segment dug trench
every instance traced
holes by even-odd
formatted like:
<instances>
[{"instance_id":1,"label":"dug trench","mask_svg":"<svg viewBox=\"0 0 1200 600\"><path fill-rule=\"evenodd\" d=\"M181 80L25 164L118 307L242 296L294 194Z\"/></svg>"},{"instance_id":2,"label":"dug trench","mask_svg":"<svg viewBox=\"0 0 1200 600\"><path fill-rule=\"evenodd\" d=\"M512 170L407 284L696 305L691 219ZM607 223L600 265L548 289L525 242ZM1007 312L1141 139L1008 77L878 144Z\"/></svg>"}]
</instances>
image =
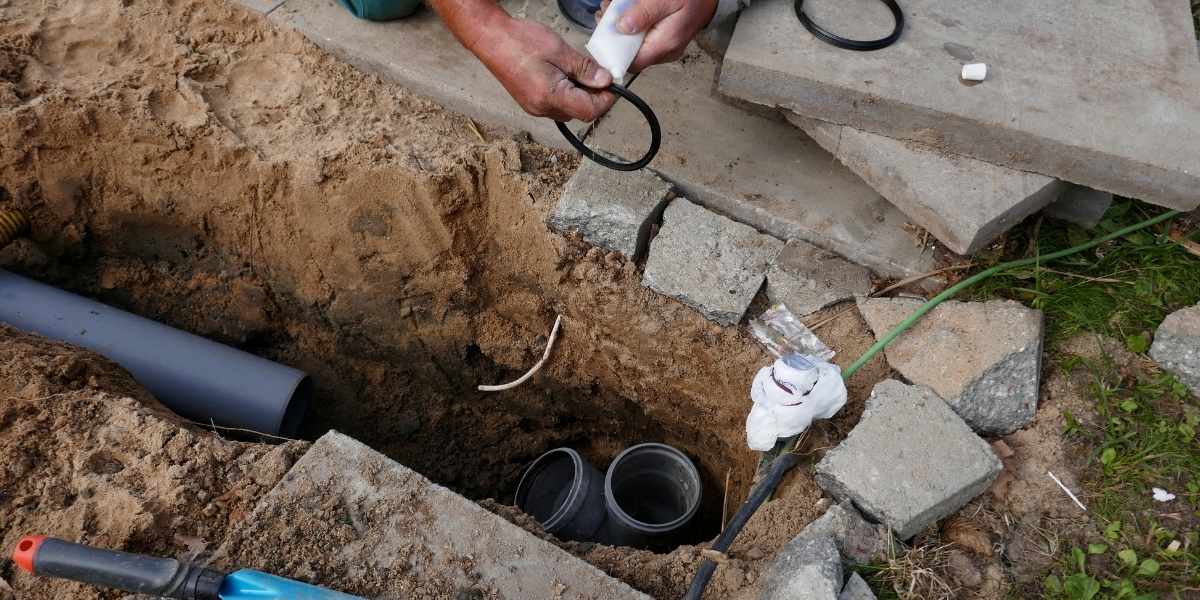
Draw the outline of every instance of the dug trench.
<instances>
[{"instance_id":1,"label":"dug trench","mask_svg":"<svg viewBox=\"0 0 1200 600\"><path fill-rule=\"evenodd\" d=\"M679 596L700 559L695 543L710 540L750 488L756 457L745 448L742 430L750 378L770 357L743 329L718 327L686 307L640 286L640 265L550 232L543 223L577 160L472 122L336 61L295 33L274 28L258 15L218 2L50 2L0 6L0 181L7 188L3 206L21 209L33 218L32 237L0 250L0 266L304 370L316 381L316 398L304 438L335 428L535 531L537 526L508 507L524 465L548 449L570 445L602 470L621 449L643 441L667 442L689 454L703 475L704 503L681 548L665 553L562 542L562 546L655 597ZM819 513L820 492L805 468L750 523L710 591L710 597L750 597L772 554ZM851 381L851 408L817 433L813 448L834 443L855 423L865 392L887 372L880 358ZM854 359L873 339L853 310L835 319L823 334L844 360ZM476 385L510 380L538 360L557 314L565 321L547 367L531 382L510 392L481 393ZM152 533L172 516L157 514L127 548L163 550L172 538ZM178 425L200 436L221 436L202 423ZM78 535L103 538L98 525L93 519ZM2 530L6 543L19 532Z\"/></svg>"}]
</instances>

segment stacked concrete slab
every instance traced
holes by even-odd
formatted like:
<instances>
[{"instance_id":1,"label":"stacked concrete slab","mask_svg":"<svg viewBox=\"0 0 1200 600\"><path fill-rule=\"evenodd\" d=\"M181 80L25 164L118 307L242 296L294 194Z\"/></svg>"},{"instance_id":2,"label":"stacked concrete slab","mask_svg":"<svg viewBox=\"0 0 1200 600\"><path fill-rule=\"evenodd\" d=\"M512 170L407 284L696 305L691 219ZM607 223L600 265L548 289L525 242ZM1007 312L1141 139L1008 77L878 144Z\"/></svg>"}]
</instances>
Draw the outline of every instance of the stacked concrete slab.
<instances>
[{"instance_id":1,"label":"stacked concrete slab","mask_svg":"<svg viewBox=\"0 0 1200 600\"><path fill-rule=\"evenodd\" d=\"M1082 13L1069 3L1043 3L1015 9L991 3L964 3L953 0L915 0L904 5L908 24L898 44L877 52L850 52L819 42L798 23L790 0L757 1L741 16L722 67L720 90L734 97L777 108L950 249L964 254L979 249L1007 227L1069 192L1060 179L1187 210L1200 204L1200 115L1200 69L1187 3L1166 4L1143 0L1105 5ZM824 26L848 36L877 37L890 32L892 17L882 4L808 0L805 10ZM988 62L989 80L969 86L958 79L962 63Z\"/></svg>"}]
</instances>

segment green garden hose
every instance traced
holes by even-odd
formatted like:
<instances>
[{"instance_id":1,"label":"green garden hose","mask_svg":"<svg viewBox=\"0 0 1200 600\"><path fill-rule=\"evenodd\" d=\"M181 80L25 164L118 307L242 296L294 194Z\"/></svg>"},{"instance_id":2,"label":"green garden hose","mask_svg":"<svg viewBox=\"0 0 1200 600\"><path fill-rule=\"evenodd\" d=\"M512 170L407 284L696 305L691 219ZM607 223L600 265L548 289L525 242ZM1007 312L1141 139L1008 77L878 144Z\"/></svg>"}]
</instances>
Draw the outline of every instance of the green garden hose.
<instances>
[{"instance_id":1,"label":"green garden hose","mask_svg":"<svg viewBox=\"0 0 1200 600\"><path fill-rule=\"evenodd\" d=\"M1080 245L1046 255L1006 262L986 269L948 288L927 301L881 338L842 372L843 379L848 379L887 346L936 306L965 289L998 273L1011 269L1052 261L1079 253L1178 216L1182 212L1172 210ZM783 450L792 447L798 436L781 440L774 450L764 453L764 459L776 454L770 465L767 476L752 490L748 499L735 514L726 530L721 533L713 547L723 553L732 543L742 528L763 502L772 495L786 473L800 462L795 452ZM701 564L685 596L685 600L699 600L717 565L706 558Z\"/></svg>"},{"instance_id":2,"label":"green garden hose","mask_svg":"<svg viewBox=\"0 0 1200 600\"><path fill-rule=\"evenodd\" d=\"M895 327L882 337L861 356L843 371L843 378L847 379L860 369L876 355L933 308L961 291L1002 271L1052 261L1085 251L1111 240L1119 238L1178 216L1182 212L1172 210L1130 226L1100 237L1086 243L1050 254L1001 263L978 273L946 289L922 305Z\"/></svg>"}]
</instances>

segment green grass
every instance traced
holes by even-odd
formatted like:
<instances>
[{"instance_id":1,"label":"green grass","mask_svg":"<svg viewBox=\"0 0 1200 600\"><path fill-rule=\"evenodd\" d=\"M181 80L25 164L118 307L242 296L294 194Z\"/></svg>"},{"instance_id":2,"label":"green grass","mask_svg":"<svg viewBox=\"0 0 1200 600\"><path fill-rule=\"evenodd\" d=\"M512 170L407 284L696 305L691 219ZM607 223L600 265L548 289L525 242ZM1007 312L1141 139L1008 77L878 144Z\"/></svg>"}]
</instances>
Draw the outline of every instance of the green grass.
<instances>
[{"instance_id":1,"label":"green grass","mask_svg":"<svg viewBox=\"0 0 1200 600\"><path fill-rule=\"evenodd\" d=\"M1176 598L1200 597L1200 450L1195 433L1200 426L1200 407L1183 384L1152 368L1116 374L1111 361L1089 362L1051 352L1056 368L1071 370L1082 367L1093 376L1092 394L1100 426L1089 428L1070 418L1065 433L1091 450L1084 482L1095 532L1084 539L1068 540L1058 566L1046 578L1046 597L1074 600ZM1078 332L1095 332L1122 340L1131 352L1145 355L1156 328L1170 311L1200 302L1200 258L1190 254L1169 238L1166 226L1133 234L1079 255L1050 264L998 275L965 294L969 299L1012 298L1046 312L1048 347L1052 348ZM1081 243L1096 235L1075 227L1047 221L1027 223L984 259L985 263L1043 254ZM1102 234L1153 216L1160 210L1127 200L1116 203L1098 229ZM1159 504L1151 498L1152 487L1163 487L1179 496L1172 504Z\"/></svg>"},{"instance_id":2,"label":"green grass","mask_svg":"<svg viewBox=\"0 0 1200 600\"><path fill-rule=\"evenodd\" d=\"M1006 272L981 283L964 295L965 299L982 299L1000 297L1015 299L1046 313L1049 340L1051 345L1081 331L1097 332L1130 342L1137 348L1136 335L1146 341L1169 312L1180 307L1200 302L1200 262L1167 237L1165 229L1146 230L1103 245L1093 250L1049 264ZM1098 235L1076 227L1045 220L1039 228L1035 222L1010 235L1004 245L983 260L991 262L1048 253L1082 243ZM1098 228L1098 233L1106 233L1140 221L1160 211L1132 201L1120 201L1114 205Z\"/></svg>"}]
</instances>

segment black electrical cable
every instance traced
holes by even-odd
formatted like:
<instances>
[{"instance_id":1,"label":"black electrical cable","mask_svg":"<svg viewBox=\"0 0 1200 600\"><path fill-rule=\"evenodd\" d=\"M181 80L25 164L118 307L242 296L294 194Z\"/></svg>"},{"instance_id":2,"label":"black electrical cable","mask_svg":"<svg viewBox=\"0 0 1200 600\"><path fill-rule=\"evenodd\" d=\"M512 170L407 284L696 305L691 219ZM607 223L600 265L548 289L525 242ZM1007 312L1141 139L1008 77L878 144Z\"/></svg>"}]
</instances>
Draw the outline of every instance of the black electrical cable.
<instances>
[{"instance_id":1,"label":"black electrical cable","mask_svg":"<svg viewBox=\"0 0 1200 600\"><path fill-rule=\"evenodd\" d=\"M650 147L642 158L632 162L621 162L613 160L588 147L577 137L570 130L565 123L556 121L556 125L563 137L577 150L587 158L605 167L620 171L635 171L644 168L651 162L658 152L661 142L661 128L656 115L647 103L638 96L623 86L615 83L609 86L608 90L626 100L639 110L646 119L651 131L651 140Z\"/></svg>"},{"instance_id":2,"label":"black electrical cable","mask_svg":"<svg viewBox=\"0 0 1200 600\"><path fill-rule=\"evenodd\" d=\"M803 8L804 0L795 0L794 6L796 15L803 26L820 40L840 48L859 51L869 51L881 49L890 46L900 38L904 25L904 18L903 13L896 0L881 0L892 12L895 23L892 33L885 37L874 40L852 40L837 35L816 24L805 12Z\"/></svg>"},{"instance_id":3,"label":"black electrical cable","mask_svg":"<svg viewBox=\"0 0 1200 600\"><path fill-rule=\"evenodd\" d=\"M800 455L788 451L773 461L767 474L752 491L748 498L735 514L713 544L712 549L722 553L727 552L736 537L759 507L772 495L786 473L800 461ZM705 559L696 574L683 600L700 600L706 587L716 568L716 564L712 560Z\"/></svg>"}]
</instances>

